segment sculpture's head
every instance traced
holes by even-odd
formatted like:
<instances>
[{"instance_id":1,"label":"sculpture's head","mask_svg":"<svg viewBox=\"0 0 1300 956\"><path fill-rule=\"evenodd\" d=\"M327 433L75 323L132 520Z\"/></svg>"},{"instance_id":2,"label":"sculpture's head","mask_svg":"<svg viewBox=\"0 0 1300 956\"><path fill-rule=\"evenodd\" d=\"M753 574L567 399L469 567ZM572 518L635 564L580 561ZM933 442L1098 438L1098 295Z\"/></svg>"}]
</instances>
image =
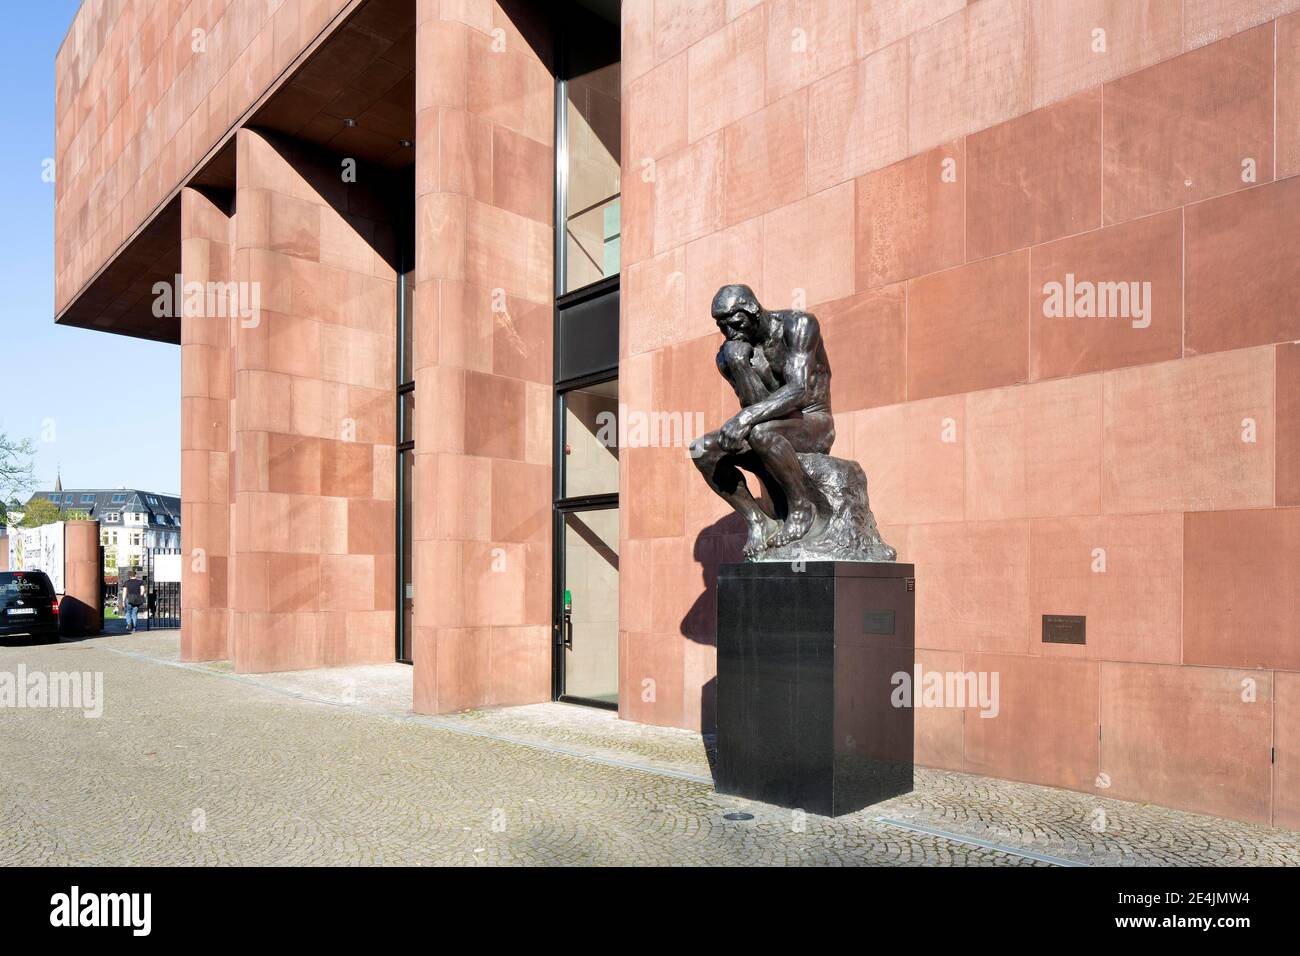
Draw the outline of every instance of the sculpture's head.
<instances>
[{"instance_id":1,"label":"sculpture's head","mask_svg":"<svg viewBox=\"0 0 1300 956\"><path fill-rule=\"evenodd\" d=\"M729 284L720 288L713 298L711 312L714 319L723 335L730 340L758 341L761 333L761 318L763 310L751 288L743 284Z\"/></svg>"}]
</instances>

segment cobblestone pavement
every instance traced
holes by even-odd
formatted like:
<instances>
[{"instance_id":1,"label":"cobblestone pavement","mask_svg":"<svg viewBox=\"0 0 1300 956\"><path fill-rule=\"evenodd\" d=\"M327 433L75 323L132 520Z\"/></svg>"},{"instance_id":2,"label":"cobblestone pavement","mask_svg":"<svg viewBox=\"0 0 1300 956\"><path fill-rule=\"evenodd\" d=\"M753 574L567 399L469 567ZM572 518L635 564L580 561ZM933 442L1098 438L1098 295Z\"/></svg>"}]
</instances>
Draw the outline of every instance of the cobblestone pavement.
<instances>
[{"instance_id":1,"label":"cobblestone pavement","mask_svg":"<svg viewBox=\"0 0 1300 956\"><path fill-rule=\"evenodd\" d=\"M914 793L831 820L716 795L709 784L706 748L698 735L619 722L607 714L554 704L431 718L412 715L398 703L409 670L394 667L251 677L231 674L227 664L179 665L174 631L47 646L0 648L0 671L102 671L106 701L102 718L88 719L77 709L0 709L0 864L616 864L827 865L1300 864L1300 833L956 773L917 770Z\"/></svg>"}]
</instances>

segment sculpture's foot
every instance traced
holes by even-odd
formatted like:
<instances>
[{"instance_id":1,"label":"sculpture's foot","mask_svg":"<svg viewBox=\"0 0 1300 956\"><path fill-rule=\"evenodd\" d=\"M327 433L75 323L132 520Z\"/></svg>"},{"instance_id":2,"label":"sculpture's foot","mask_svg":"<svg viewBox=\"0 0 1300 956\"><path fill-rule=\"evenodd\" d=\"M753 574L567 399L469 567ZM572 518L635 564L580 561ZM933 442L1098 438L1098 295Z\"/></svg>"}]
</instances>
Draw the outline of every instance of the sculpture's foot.
<instances>
[{"instance_id":1,"label":"sculpture's foot","mask_svg":"<svg viewBox=\"0 0 1300 956\"><path fill-rule=\"evenodd\" d=\"M743 550L744 556L748 559L753 559L764 551L768 545L769 523L761 520L756 521L752 520L748 522L749 528L748 538Z\"/></svg>"},{"instance_id":2,"label":"sculpture's foot","mask_svg":"<svg viewBox=\"0 0 1300 956\"><path fill-rule=\"evenodd\" d=\"M894 561L898 555L881 538L868 502L866 477L857 463L819 453L799 453L798 457L818 495L803 497L802 502L812 502L811 507L790 502L788 511L781 514L787 519L782 526L765 512L768 534L767 547L756 553L747 550L748 560L764 562L825 561ZM824 508L818 498L825 498Z\"/></svg>"},{"instance_id":3,"label":"sculpture's foot","mask_svg":"<svg viewBox=\"0 0 1300 956\"><path fill-rule=\"evenodd\" d=\"M817 516L816 509L809 503L791 504L787 518L782 525L766 542L767 546L773 548L778 548L802 539L812 530Z\"/></svg>"}]
</instances>

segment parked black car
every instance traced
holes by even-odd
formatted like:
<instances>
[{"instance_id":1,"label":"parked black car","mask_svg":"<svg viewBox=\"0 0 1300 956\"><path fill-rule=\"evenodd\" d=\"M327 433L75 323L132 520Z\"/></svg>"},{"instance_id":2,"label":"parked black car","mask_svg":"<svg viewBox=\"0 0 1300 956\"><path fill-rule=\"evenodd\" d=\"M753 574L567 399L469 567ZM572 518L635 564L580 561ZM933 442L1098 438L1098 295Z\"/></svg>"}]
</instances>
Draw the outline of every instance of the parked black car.
<instances>
[{"instance_id":1,"label":"parked black car","mask_svg":"<svg viewBox=\"0 0 1300 956\"><path fill-rule=\"evenodd\" d=\"M59 638L59 615L57 598L49 577L42 571L0 571L0 639L23 637L52 640Z\"/></svg>"}]
</instances>

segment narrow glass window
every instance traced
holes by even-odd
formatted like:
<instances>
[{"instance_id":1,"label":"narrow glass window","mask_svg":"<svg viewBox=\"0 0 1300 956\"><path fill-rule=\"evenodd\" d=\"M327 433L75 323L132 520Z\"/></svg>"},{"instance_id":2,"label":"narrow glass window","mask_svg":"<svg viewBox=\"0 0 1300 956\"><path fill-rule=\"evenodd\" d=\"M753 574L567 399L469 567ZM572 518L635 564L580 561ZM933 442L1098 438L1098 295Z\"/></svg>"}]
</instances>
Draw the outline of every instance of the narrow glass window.
<instances>
[{"instance_id":1,"label":"narrow glass window","mask_svg":"<svg viewBox=\"0 0 1300 956\"><path fill-rule=\"evenodd\" d=\"M562 141L560 145L561 199L564 233L561 248L560 294L578 289L619 273L621 229L620 202L621 176L620 129L621 104L620 99L621 71L618 56L617 28L613 29L608 44L584 43L584 50L567 52L569 73L562 83L563 111L560 121Z\"/></svg>"}]
</instances>

